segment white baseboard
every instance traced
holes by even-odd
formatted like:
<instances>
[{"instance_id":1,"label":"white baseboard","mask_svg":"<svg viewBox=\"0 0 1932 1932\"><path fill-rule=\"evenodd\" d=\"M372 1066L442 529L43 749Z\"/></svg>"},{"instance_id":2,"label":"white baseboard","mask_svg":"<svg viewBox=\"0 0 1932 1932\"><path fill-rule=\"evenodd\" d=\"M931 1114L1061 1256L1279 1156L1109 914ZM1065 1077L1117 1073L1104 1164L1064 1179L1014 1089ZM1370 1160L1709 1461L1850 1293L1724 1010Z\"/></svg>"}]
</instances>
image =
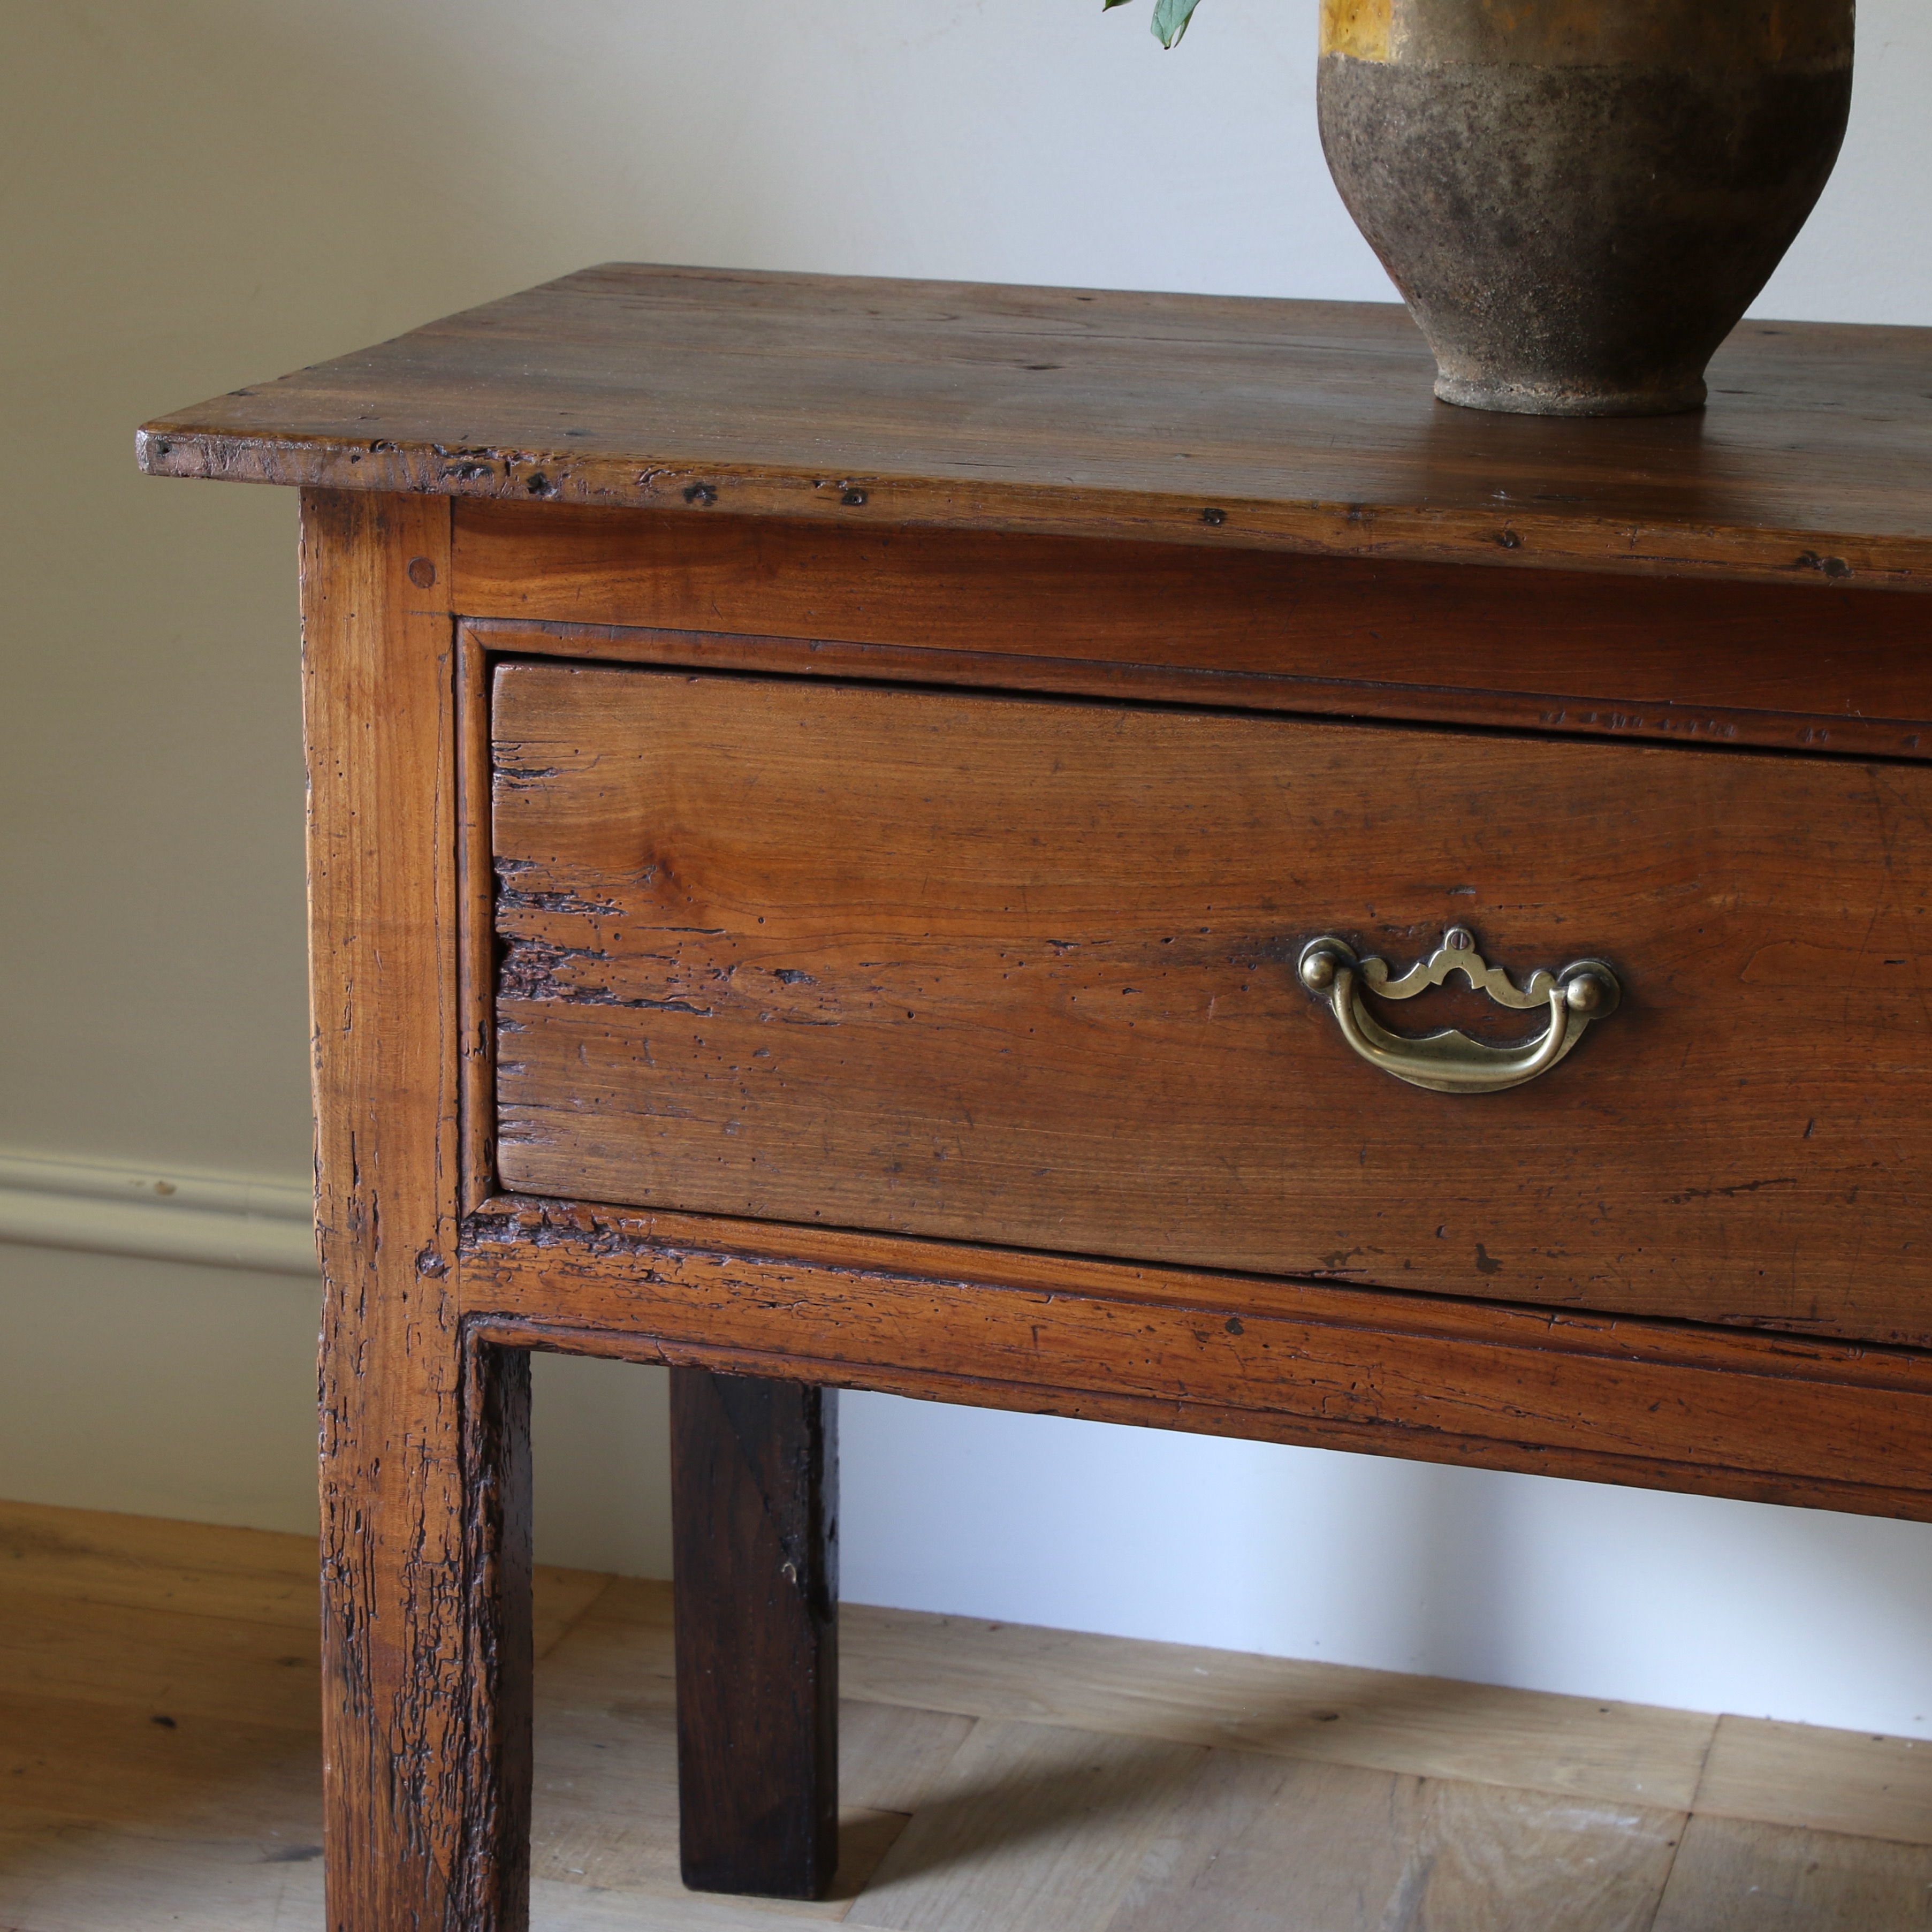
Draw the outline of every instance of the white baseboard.
<instances>
[{"instance_id":1,"label":"white baseboard","mask_svg":"<svg viewBox=\"0 0 1932 1932\"><path fill-rule=\"evenodd\" d=\"M317 1274L310 1190L302 1184L0 1154L0 1241L310 1276Z\"/></svg>"}]
</instances>

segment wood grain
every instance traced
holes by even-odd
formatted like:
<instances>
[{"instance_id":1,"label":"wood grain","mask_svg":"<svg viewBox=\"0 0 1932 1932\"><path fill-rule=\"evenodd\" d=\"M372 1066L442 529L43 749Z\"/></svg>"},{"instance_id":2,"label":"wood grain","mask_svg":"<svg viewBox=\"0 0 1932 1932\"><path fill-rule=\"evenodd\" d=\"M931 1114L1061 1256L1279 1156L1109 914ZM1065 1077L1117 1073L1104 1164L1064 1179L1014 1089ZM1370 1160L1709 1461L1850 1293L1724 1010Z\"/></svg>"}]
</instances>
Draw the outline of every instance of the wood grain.
<instances>
[{"instance_id":1,"label":"wood grain","mask_svg":"<svg viewBox=\"0 0 1932 1932\"><path fill-rule=\"evenodd\" d=\"M1932 1274L1916 1176L1932 1157L1931 777L1906 766L1496 739L861 687L514 662L496 679L499 1174L520 1192L1256 1271L1337 1276L1383 1286L1916 1342L1932 1340ZM1551 1076L1503 1095L1448 1097L1400 1084L1357 1060L1293 973L1302 942L1334 932L1403 969L1462 923L1516 974L1596 954L1623 976L1624 1004ZM1406 1031L1459 1022L1520 1037L1538 1024L1436 994L1389 1015Z\"/></svg>"},{"instance_id":2,"label":"wood grain","mask_svg":"<svg viewBox=\"0 0 1932 1932\"><path fill-rule=\"evenodd\" d=\"M611 1580L604 1574L557 1566L534 1565L532 1572L532 1652L536 1660L545 1658L580 1618L589 1613L609 1588Z\"/></svg>"},{"instance_id":3,"label":"wood grain","mask_svg":"<svg viewBox=\"0 0 1932 1932\"><path fill-rule=\"evenodd\" d=\"M532 1882L532 1932L779 1932L784 1925L808 1926L813 1923L812 1908L794 1904L781 1911L768 1900L725 1899L714 1895L686 1894L670 1900L651 1898L646 1904L638 1892L630 1889L589 1888L575 1879Z\"/></svg>"},{"instance_id":4,"label":"wood grain","mask_svg":"<svg viewBox=\"0 0 1932 1932\"><path fill-rule=\"evenodd\" d=\"M1652 1932L1924 1932L1932 1925L1932 1850L1789 1829L1759 1822L1697 1816L1688 1826Z\"/></svg>"},{"instance_id":5,"label":"wood grain","mask_svg":"<svg viewBox=\"0 0 1932 1932\"><path fill-rule=\"evenodd\" d=\"M1697 1790L1696 1804L1700 1813L1809 1828L1839 1834L1932 1846L1932 1742L1726 1715L1720 1720Z\"/></svg>"},{"instance_id":6,"label":"wood grain","mask_svg":"<svg viewBox=\"0 0 1932 1932\"><path fill-rule=\"evenodd\" d=\"M1217 1751L1204 1762L1166 1818L1118 1911L1099 1922L1107 1932L1164 1932L1174 1927L1212 1927L1221 1932L1319 1926L1323 1932L1388 1932L1397 1927L1424 1932L1539 1932L1583 1924L1607 1932L1648 1932L1685 1822L1681 1814L1648 1808L1553 1801L1544 1794L1425 1780L1384 1773L1281 1763Z\"/></svg>"},{"instance_id":7,"label":"wood grain","mask_svg":"<svg viewBox=\"0 0 1932 1932\"><path fill-rule=\"evenodd\" d=\"M459 1012L462 1030L458 1078L463 1209L470 1212L495 1190L495 1111L493 1094L496 1047L494 985L496 949L493 929L495 880L491 851L488 651L483 641L459 627L456 644L456 724L458 749Z\"/></svg>"},{"instance_id":8,"label":"wood grain","mask_svg":"<svg viewBox=\"0 0 1932 1932\"><path fill-rule=\"evenodd\" d=\"M973 1932L991 1925L1053 1932L1164 1932L1168 1928L1320 1927L1323 1932L1384 1932L1391 1925L1536 1932L1559 1924L1647 1932L1683 1825L1682 1814L1338 1766L1300 1763L988 1720L954 1760L936 1794L895 1845L848 1922L900 1932Z\"/></svg>"},{"instance_id":9,"label":"wood grain","mask_svg":"<svg viewBox=\"0 0 1932 1932\"><path fill-rule=\"evenodd\" d=\"M1615 422L1502 417L1436 404L1427 350L1400 308L610 265L450 318L383 345L154 421L142 432L140 459L151 473L661 509L673 515L778 514L849 524L1003 529L1336 554L1921 587L1932 581L1932 400L1924 390L1922 330L1748 322L1714 361L1710 410L1693 417Z\"/></svg>"},{"instance_id":10,"label":"wood grain","mask_svg":"<svg viewBox=\"0 0 1932 1932\"><path fill-rule=\"evenodd\" d=\"M1690 1807L1718 1720L1706 1714L1300 1660L866 1606L845 1610L844 1683L861 1707L901 1704L1071 1730L1132 1736L1305 1762L1412 1774L1429 1779L1540 1792L1589 1804L1680 1811ZM1856 1733L1809 1735L1792 1762L1821 1765L1858 1742Z\"/></svg>"},{"instance_id":11,"label":"wood grain","mask_svg":"<svg viewBox=\"0 0 1932 1932\"><path fill-rule=\"evenodd\" d=\"M507 1344L688 1365L964 1402L1922 1520L1932 1512L1925 1405L1932 1360L1924 1354L1673 1323L1612 1319L1300 1282L1128 1266L692 1216L628 1215L581 1204L508 1201L470 1220L464 1234L464 1291L476 1330Z\"/></svg>"},{"instance_id":12,"label":"wood grain","mask_svg":"<svg viewBox=\"0 0 1932 1932\"><path fill-rule=\"evenodd\" d=\"M179 1524L155 1518L0 1500L0 1587L10 1594L74 1603L274 1624L311 1636L315 1630L318 1558L313 1540L254 1529Z\"/></svg>"},{"instance_id":13,"label":"wood grain","mask_svg":"<svg viewBox=\"0 0 1932 1932\"><path fill-rule=\"evenodd\" d=\"M1932 1115L1932 401L1916 379L1931 334L1754 322L1714 370L1713 406L1696 418L1551 423L1441 409L1397 310L623 267L594 271L148 427L150 471L304 485L306 673L321 1227L326 1837L331 1924L521 1932L531 1772L527 1352L536 1346L670 1362L688 1388L843 1385L1932 1520L1932 1295L1916 1222ZM1634 1927L1654 1889L1667 1752L1643 1720L1600 1726L1564 1776L1616 1795L1526 1800L1453 1774L1484 1760L1441 1688L1342 1709L1150 1694L1148 1736L991 1713L868 1721L900 1753L844 1822L877 1923L967 1928L1278 1906L1286 1880L1265 1820L1400 1815L1382 1915ZM0 1714L40 1811L0 1807L0 1844L29 1865L70 1827L124 1877L128 1834L171 1845L232 1803L244 1863L286 1827L310 1750L284 1579L250 1586L266 1612L227 1628L212 1585L88 1554L100 1598L63 1620L41 1593L48 1555L20 1542ZM1626 977L1624 1008L1556 1076L1470 1106L1394 1088L1348 1057L1287 974L1300 939L1336 930L1406 961L1451 922L1517 970L1606 952ZM1659 1924L1888 1925L1923 1913L1918 1848L1860 1862L1788 1790L1791 1740L1732 1727ZM758 1716L796 1693L818 1882L830 1871L824 1646L739 1674ZM550 1841L545 1900L640 1870L638 1828L601 1814ZM736 1587L759 1508L713 1565L706 1636L751 1654L777 1630ZM1916 1801L1868 1751L1826 1820L1896 1829ZM1103 1883L1078 1883L1067 1799L1100 1793ZM698 1753L699 1814L725 1819L715 1750ZM87 1665L155 1618L148 1660ZM773 1836L727 1820L722 1871ZM690 1902L681 1924L747 1923L752 1908ZM1076 1714L1106 1700L1077 1669L1059 1694ZM1202 1863L1201 1820L1249 1847Z\"/></svg>"},{"instance_id":14,"label":"wood grain","mask_svg":"<svg viewBox=\"0 0 1932 1932\"><path fill-rule=\"evenodd\" d=\"M104 1824L117 1829L148 1829L160 1838L196 1834L256 1839L296 1821L302 1828L295 1842L317 1844L317 1752L315 1728L188 1714L162 1725L148 1703L99 1703L9 1688L0 1689L0 1792L44 1822Z\"/></svg>"},{"instance_id":15,"label":"wood grain","mask_svg":"<svg viewBox=\"0 0 1932 1932\"><path fill-rule=\"evenodd\" d=\"M988 532L839 529L797 522L459 501L454 506L454 598L478 643L496 651L827 675L869 676L1665 740L1918 757L1932 714L1932 618L1916 597L1553 571L1513 571Z\"/></svg>"},{"instance_id":16,"label":"wood grain","mask_svg":"<svg viewBox=\"0 0 1932 1932\"><path fill-rule=\"evenodd\" d=\"M681 1863L685 1883L694 1890L806 1900L824 1896L838 1865L836 1391L682 1367L671 1375L671 1472L675 1572Z\"/></svg>"},{"instance_id":17,"label":"wood grain","mask_svg":"<svg viewBox=\"0 0 1932 1932\"><path fill-rule=\"evenodd\" d=\"M150 1826L124 1828L100 1824L51 1824L32 1814L0 1807L0 1916L22 1932L322 1932L326 1924L317 1824L314 1816L290 1822L286 1832L272 1826L259 1836L159 1832ZM313 1792L306 1809L316 1809Z\"/></svg>"},{"instance_id":18,"label":"wood grain","mask_svg":"<svg viewBox=\"0 0 1932 1932\"><path fill-rule=\"evenodd\" d=\"M1101 1932L1144 1858L1151 1841L1204 1755L1198 1748L1165 1742L986 1720L975 1727L848 1916L847 1923L898 1932L971 1932L994 1924L1017 1932Z\"/></svg>"},{"instance_id":19,"label":"wood grain","mask_svg":"<svg viewBox=\"0 0 1932 1932\"><path fill-rule=\"evenodd\" d=\"M61 1642L62 1626L76 1623L89 1634L76 1653L91 1654L83 1682L95 1688L169 1645L170 1630L181 1653L212 1658L225 1678L237 1642L255 1654L250 1632L263 1632L260 1655L273 1658L276 1672L300 1676L316 1669L318 1552L314 1539L271 1532L0 1501L0 1600L8 1606L0 1625L0 1656L8 1652L8 1638L40 1622ZM612 1586L609 1576L554 1565L536 1565L531 1577L536 1650L542 1655ZM312 1690L296 1694L286 1708L292 1720L307 1729L320 1724L320 1699ZM168 1682L182 1682L170 1664Z\"/></svg>"},{"instance_id":20,"label":"wood grain","mask_svg":"<svg viewBox=\"0 0 1932 1932\"><path fill-rule=\"evenodd\" d=\"M849 1604L841 1610L841 1791L854 1804L879 1810L916 1811L976 1720L986 1718L1516 1789L1595 1803L1681 1811L1691 1806L1718 1720L1708 1714L1310 1661ZM551 1657L542 1676L551 1734L565 1713L604 1709L614 1722L656 1723L671 1706L671 1586L620 1578ZM1859 1734L1793 1727L1800 1734L1792 1765L1836 1763L1862 1742ZM1818 1792L1819 1810L1792 1822L1815 1823L1834 1801ZM614 1744L615 1730L586 1734Z\"/></svg>"},{"instance_id":21,"label":"wood grain","mask_svg":"<svg viewBox=\"0 0 1932 1932\"><path fill-rule=\"evenodd\" d=\"M523 1922L527 1838L527 1522L518 1358L460 1342L454 1274L460 1172L457 1100L455 734L446 504L435 500L320 492L304 499L304 669L310 784L310 880L320 1240L326 1286L322 1357L323 1581L329 1909L336 1924L515 1932Z\"/></svg>"},{"instance_id":22,"label":"wood grain","mask_svg":"<svg viewBox=\"0 0 1932 1932\"><path fill-rule=\"evenodd\" d=\"M530 1357L526 1350L494 1347L480 1336L465 1337L460 1389L464 1418L460 1446L467 1642L460 1695L471 1705L464 1781L452 1796L470 1840L460 1889L485 1904L466 1924L517 1925L528 1918L534 1712L533 1540Z\"/></svg>"},{"instance_id":23,"label":"wood grain","mask_svg":"<svg viewBox=\"0 0 1932 1932\"><path fill-rule=\"evenodd\" d=\"M972 1720L964 1715L896 1700L872 1701L845 1696L840 1706L840 1791L845 1802L910 1815L928 1800L938 1779L973 1728ZM842 1656L841 1688L848 1682Z\"/></svg>"},{"instance_id":24,"label":"wood grain","mask_svg":"<svg viewBox=\"0 0 1932 1932\"><path fill-rule=\"evenodd\" d=\"M566 1630L539 1672L537 1924L542 1932L761 1932L866 1915L950 1924L959 1932L1006 1932L1036 1894L1066 1903L1065 1924L1106 1903L1108 1932L1199 1926L1271 1932L1281 1925L1630 1932L1630 1900L1657 1882L1657 1826L1680 1808L1629 1784L1594 1792L1576 1767L1616 1758L1685 1790L1699 1751L1642 1724L1711 1724L1679 1712L1622 1712L1612 1752L1594 1702L899 1612L859 1610L845 1629L850 1699L842 1739L851 1845L872 1858L926 1814L925 1851L875 1893L862 1862L818 1905L728 1900L683 1892L674 1867L675 1742L670 1586L555 1572L538 1580ZM0 1514L0 1554L20 1549L17 1599L53 1614L69 1574L76 1612L115 1610L125 1622L89 1626L98 1684L125 1684L134 1701L27 1692L33 1652L0 1650L0 1923L28 1932L323 1932L319 1752L312 1720L301 1729L192 1713L232 1694L235 1629L312 1649L315 1604L302 1643L272 1580L313 1572L314 1540L12 1506ZM1699 1810L1670 1878L1665 1932L1924 1932L1926 1848ZM1778 1726L1770 1776L1731 1784L1741 1801L1756 1789L1783 1816L1808 1792L1821 1818L1882 1765L1853 1735ZM1280 1755L1265 1720L1327 1691L1342 1731L1375 1708L1387 1765ZM155 1724L142 1677L165 1670L178 1689L174 1726ZM962 1705L952 1714L897 1701L922 1684ZM948 1771L982 1714L991 1719L963 1776ZM1189 1683L1201 1684L1200 1736L1184 1733ZM1065 1790L1038 1774L1071 1765Z\"/></svg>"},{"instance_id":25,"label":"wood grain","mask_svg":"<svg viewBox=\"0 0 1932 1932\"><path fill-rule=\"evenodd\" d=\"M0 1587L0 1680L31 1687L34 1694L76 1702L146 1706L156 1721L201 1720L274 1724L305 1732L316 1728L320 1696L312 1614L298 1636L277 1622L48 1598Z\"/></svg>"}]
</instances>

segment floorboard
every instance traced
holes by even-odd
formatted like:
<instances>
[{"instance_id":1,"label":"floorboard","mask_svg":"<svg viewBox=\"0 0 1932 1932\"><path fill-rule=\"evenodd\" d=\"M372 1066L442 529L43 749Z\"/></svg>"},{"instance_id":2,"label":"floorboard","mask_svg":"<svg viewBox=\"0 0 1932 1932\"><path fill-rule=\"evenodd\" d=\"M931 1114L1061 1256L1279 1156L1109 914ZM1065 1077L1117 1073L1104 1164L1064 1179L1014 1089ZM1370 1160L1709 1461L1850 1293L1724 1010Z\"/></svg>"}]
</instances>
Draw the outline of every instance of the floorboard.
<instances>
[{"instance_id":1,"label":"floorboard","mask_svg":"<svg viewBox=\"0 0 1932 1932\"><path fill-rule=\"evenodd\" d=\"M1175 1927L1214 1928L1214 1932L1272 1932L1284 1925L1328 1931L1552 1932L1555 1928L1588 1927L1592 1932L1648 1932L1684 1822L1683 1814L1557 1798L1547 1793L1218 1751L1167 1816L1162 1834L1105 1932L1166 1932Z\"/></svg>"},{"instance_id":2,"label":"floorboard","mask_svg":"<svg viewBox=\"0 0 1932 1932\"><path fill-rule=\"evenodd\" d=\"M1711 1716L1375 1671L949 1617L854 1606L842 1629L842 1681L848 1695L886 1702L908 1702L984 1718L1002 1718L1502 1785L1670 1808L1689 1807L1718 1722Z\"/></svg>"},{"instance_id":3,"label":"floorboard","mask_svg":"<svg viewBox=\"0 0 1932 1932\"><path fill-rule=\"evenodd\" d=\"M1932 1932L1932 1744L852 1606L843 1629L842 1870L832 1898L816 1906L695 1897L677 1883L671 1600L667 1585L546 1568L538 1576L538 1696L533 1924L536 1932L772 1932L831 1923L892 1932ZM0 1932L322 1932L313 1544L258 1532L0 1504Z\"/></svg>"},{"instance_id":4,"label":"floorboard","mask_svg":"<svg viewBox=\"0 0 1932 1932\"><path fill-rule=\"evenodd\" d=\"M1695 1800L1698 1812L1932 1847L1932 1742L1727 1716L1721 1720Z\"/></svg>"},{"instance_id":5,"label":"floorboard","mask_svg":"<svg viewBox=\"0 0 1932 1932\"><path fill-rule=\"evenodd\" d=\"M1932 1850L1876 1840L1815 1832L1749 1820L1698 1816L1691 1820L1654 1922L1653 1932L1927 1932L1932 1926Z\"/></svg>"}]
</instances>

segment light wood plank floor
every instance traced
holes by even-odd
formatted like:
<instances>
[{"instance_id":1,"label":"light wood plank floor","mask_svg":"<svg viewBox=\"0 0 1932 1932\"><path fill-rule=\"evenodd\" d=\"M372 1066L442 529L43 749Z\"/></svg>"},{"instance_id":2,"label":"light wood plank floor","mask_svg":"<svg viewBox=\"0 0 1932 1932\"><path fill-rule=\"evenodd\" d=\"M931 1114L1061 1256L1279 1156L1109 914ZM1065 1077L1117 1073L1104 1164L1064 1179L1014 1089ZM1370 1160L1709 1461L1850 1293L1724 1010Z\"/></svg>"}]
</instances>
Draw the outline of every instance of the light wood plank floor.
<instances>
[{"instance_id":1,"label":"light wood plank floor","mask_svg":"<svg viewBox=\"0 0 1932 1932\"><path fill-rule=\"evenodd\" d=\"M1932 1932L1932 1744L850 1606L844 1621L844 1864L836 1898L817 1906L766 1904L686 1895L676 1883L670 1600L664 1586L554 1570L541 1575L536 1922L543 1932L758 1932L826 1920L902 1932ZM320 1932L314 1546L293 1538L0 1504L0 1926L12 1932Z\"/></svg>"}]
</instances>

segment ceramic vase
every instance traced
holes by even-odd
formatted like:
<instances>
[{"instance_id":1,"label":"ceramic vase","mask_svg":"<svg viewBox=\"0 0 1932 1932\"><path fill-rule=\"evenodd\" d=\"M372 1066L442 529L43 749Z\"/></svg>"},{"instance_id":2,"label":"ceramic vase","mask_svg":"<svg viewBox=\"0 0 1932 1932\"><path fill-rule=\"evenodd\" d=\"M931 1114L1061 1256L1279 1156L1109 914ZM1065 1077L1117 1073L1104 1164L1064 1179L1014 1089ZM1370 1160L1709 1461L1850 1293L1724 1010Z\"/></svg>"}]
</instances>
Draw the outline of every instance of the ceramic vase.
<instances>
[{"instance_id":1,"label":"ceramic vase","mask_svg":"<svg viewBox=\"0 0 1932 1932\"><path fill-rule=\"evenodd\" d=\"M1666 414L1702 405L1708 360L1768 280L1814 206L1838 156L1851 99L1855 0L1324 0L1319 104L1323 146L1342 198L1424 332L1438 362L1437 396L1475 409L1562 416Z\"/></svg>"}]
</instances>

